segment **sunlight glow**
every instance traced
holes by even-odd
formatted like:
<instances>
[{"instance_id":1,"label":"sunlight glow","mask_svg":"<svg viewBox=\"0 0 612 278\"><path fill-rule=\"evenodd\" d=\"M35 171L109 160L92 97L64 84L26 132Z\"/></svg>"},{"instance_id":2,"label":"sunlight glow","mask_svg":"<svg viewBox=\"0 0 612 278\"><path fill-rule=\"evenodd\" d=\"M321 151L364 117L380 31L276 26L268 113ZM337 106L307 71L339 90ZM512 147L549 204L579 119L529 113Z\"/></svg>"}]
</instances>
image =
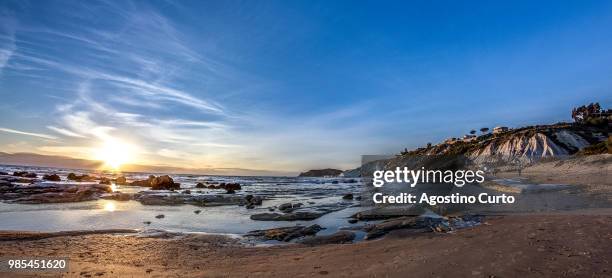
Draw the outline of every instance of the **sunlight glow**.
<instances>
[{"instance_id":1,"label":"sunlight glow","mask_svg":"<svg viewBox=\"0 0 612 278\"><path fill-rule=\"evenodd\" d=\"M105 211L112 212L116 210L116 206L114 202L108 202L104 204L104 208L103 208Z\"/></svg>"},{"instance_id":2,"label":"sunlight glow","mask_svg":"<svg viewBox=\"0 0 612 278\"><path fill-rule=\"evenodd\" d=\"M114 138L109 138L98 148L95 154L95 159L104 161L106 167L114 170L118 170L124 164L133 161L133 147L126 143L118 139Z\"/></svg>"}]
</instances>

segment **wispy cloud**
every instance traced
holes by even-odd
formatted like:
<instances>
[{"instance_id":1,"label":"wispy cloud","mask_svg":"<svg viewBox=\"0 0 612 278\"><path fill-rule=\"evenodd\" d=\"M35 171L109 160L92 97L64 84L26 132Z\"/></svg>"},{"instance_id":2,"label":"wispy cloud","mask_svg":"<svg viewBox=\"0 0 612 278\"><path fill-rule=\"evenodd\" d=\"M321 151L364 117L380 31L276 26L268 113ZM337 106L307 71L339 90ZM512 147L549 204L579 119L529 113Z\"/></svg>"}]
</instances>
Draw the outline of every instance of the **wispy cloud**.
<instances>
[{"instance_id":1,"label":"wispy cloud","mask_svg":"<svg viewBox=\"0 0 612 278\"><path fill-rule=\"evenodd\" d=\"M52 130L63 135L71 137L81 138L85 138L86 137L82 135L75 132L71 131L67 129L57 127L53 126L47 126L47 128Z\"/></svg>"},{"instance_id":2,"label":"wispy cloud","mask_svg":"<svg viewBox=\"0 0 612 278\"><path fill-rule=\"evenodd\" d=\"M45 134L21 131L13 129L5 128L0 128L0 131L16 134L30 136L42 138L47 139L57 139L57 137Z\"/></svg>"}]
</instances>

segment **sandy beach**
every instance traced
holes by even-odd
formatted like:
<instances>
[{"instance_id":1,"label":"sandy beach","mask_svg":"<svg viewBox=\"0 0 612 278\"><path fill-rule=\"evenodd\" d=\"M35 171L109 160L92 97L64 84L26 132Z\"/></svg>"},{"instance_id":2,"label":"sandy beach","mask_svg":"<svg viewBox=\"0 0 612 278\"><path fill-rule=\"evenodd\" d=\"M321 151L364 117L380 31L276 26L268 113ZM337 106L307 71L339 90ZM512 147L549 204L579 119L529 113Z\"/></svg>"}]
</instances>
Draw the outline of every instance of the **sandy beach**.
<instances>
[{"instance_id":1,"label":"sandy beach","mask_svg":"<svg viewBox=\"0 0 612 278\"><path fill-rule=\"evenodd\" d=\"M525 215L491 217L482 225L448 234L438 234L432 233L419 235L407 234L401 230L393 232L383 239L352 244L330 245L311 247L300 245L291 245L267 247L247 247L237 244L235 240L220 236L192 235L167 238L152 238L123 235L106 235L62 236L36 240L13 240L0 242L0 256L53 256L64 255L70 257L70 271L61 275L67 277L128 277L139 276L162 277L309 277L316 276L339 277L405 277L410 274L419 277L510 277L527 276L550 277L609 277L612 273L610 266L612 259L612 216L609 211L586 211L569 214ZM11 277L35 277L36 275L11 273ZM49 274L53 278L59 274Z\"/></svg>"}]
</instances>

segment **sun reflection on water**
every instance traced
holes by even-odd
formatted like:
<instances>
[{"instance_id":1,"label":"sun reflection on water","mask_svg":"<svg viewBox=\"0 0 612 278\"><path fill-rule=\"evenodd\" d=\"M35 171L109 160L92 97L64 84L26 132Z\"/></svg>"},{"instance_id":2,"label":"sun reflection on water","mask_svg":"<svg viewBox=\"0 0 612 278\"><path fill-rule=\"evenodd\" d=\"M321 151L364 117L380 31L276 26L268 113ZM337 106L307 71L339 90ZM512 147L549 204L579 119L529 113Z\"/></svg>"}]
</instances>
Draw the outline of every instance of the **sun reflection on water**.
<instances>
[{"instance_id":1,"label":"sun reflection on water","mask_svg":"<svg viewBox=\"0 0 612 278\"><path fill-rule=\"evenodd\" d=\"M112 212L116 210L116 206L114 202L107 202L106 204L105 202L103 209L106 211Z\"/></svg>"}]
</instances>

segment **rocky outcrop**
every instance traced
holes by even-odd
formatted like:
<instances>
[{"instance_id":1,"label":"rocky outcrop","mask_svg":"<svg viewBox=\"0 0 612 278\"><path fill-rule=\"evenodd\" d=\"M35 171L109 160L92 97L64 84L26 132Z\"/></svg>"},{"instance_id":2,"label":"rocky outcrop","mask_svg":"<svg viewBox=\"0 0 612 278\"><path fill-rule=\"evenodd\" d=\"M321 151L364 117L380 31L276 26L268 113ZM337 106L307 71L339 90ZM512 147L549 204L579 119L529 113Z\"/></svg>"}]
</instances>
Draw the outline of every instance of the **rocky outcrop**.
<instances>
[{"instance_id":1,"label":"rocky outcrop","mask_svg":"<svg viewBox=\"0 0 612 278\"><path fill-rule=\"evenodd\" d=\"M264 230L259 230L251 231L244 236L251 237L255 237L260 239L269 240L275 240L279 241L288 242L294 239L314 235L323 229L320 225L315 224L310 226L302 226L282 227Z\"/></svg>"},{"instance_id":2,"label":"rocky outcrop","mask_svg":"<svg viewBox=\"0 0 612 278\"><path fill-rule=\"evenodd\" d=\"M328 168L326 169L310 170L306 172L299 173L299 177L336 177L342 174L344 172L341 170Z\"/></svg>"}]
</instances>

